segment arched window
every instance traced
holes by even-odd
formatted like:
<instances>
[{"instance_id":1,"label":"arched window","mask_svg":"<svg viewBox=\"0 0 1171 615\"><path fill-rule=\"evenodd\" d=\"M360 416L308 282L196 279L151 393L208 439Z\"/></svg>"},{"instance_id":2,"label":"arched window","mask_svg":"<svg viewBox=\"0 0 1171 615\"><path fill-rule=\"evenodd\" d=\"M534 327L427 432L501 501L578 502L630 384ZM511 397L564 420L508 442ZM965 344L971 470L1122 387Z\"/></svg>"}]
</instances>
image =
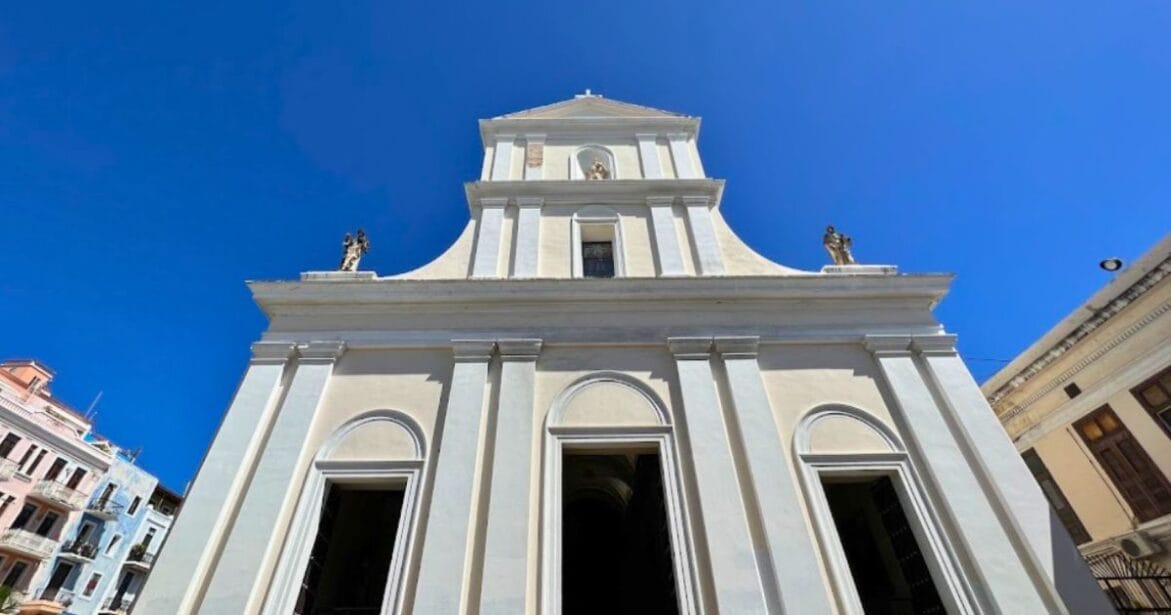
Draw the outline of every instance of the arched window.
<instances>
[{"instance_id":1,"label":"arched window","mask_svg":"<svg viewBox=\"0 0 1171 615\"><path fill-rule=\"evenodd\" d=\"M939 519L923 490L901 440L890 428L868 413L850 406L834 404L814 408L800 421L794 436L794 449L811 515L838 604L844 614L894 611L976 613L973 587L960 573L961 567L941 527Z\"/></svg>"},{"instance_id":2,"label":"arched window","mask_svg":"<svg viewBox=\"0 0 1171 615\"><path fill-rule=\"evenodd\" d=\"M623 611L692 614L698 611L685 504L676 454L674 427L668 412L655 393L631 376L615 372L599 372L581 378L559 394L547 415L544 444L541 588L542 613L553 615Z\"/></svg>"},{"instance_id":3,"label":"arched window","mask_svg":"<svg viewBox=\"0 0 1171 615\"><path fill-rule=\"evenodd\" d=\"M377 410L360 415L334 432L318 452L298 504L263 611L269 615L349 610L387 614L400 612L406 564L413 548L418 495L425 456L425 445L421 430L409 416L396 410Z\"/></svg>"}]
</instances>

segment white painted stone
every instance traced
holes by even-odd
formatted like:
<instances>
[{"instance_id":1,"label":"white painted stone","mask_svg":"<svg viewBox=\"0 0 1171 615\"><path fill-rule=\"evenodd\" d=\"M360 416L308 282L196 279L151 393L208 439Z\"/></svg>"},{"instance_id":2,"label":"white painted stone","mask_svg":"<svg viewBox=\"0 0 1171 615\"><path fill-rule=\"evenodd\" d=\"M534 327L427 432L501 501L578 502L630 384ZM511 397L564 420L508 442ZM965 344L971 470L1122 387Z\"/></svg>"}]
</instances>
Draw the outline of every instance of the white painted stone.
<instances>
[{"instance_id":1,"label":"white painted stone","mask_svg":"<svg viewBox=\"0 0 1171 615\"><path fill-rule=\"evenodd\" d=\"M515 135L509 134L504 134L497 137L494 155L494 159L491 178L492 181L503 181L511 179L510 176L512 164L512 159L515 148Z\"/></svg>"},{"instance_id":2,"label":"white painted stone","mask_svg":"<svg viewBox=\"0 0 1171 615\"><path fill-rule=\"evenodd\" d=\"M669 145L677 177L681 179L689 179L703 177L698 173L691 155L689 143L689 135L681 133L677 133L668 135Z\"/></svg>"},{"instance_id":3,"label":"white painted stone","mask_svg":"<svg viewBox=\"0 0 1171 615\"><path fill-rule=\"evenodd\" d=\"M337 342L316 342L297 348L300 356L288 389L237 515L199 610L207 614L248 612L250 607L258 608L266 588L257 585L257 575L272 551L278 547L284 532L277 532L276 523L286 502L321 396L332 372L335 361L344 350L344 344Z\"/></svg>"},{"instance_id":4,"label":"white painted stone","mask_svg":"<svg viewBox=\"0 0 1171 615\"><path fill-rule=\"evenodd\" d=\"M442 435L437 444L429 517L425 526L414 607L414 612L441 615L465 613L464 597L466 593L468 562L472 537L472 491L479 463L479 441L484 409L484 391L494 342L487 340L455 340L453 344L455 361L447 407L444 414Z\"/></svg>"},{"instance_id":5,"label":"white painted stone","mask_svg":"<svg viewBox=\"0 0 1171 615\"><path fill-rule=\"evenodd\" d=\"M1000 510L1010 536L1018 536L1026 541L1033 565L1038 567L1066 605L1078 605L1078 613L1113 613L1103 591L1099 591L1086 564L995 415L961 358L954 351L954 336L914 337L912 347L922 355L929 381L947 405L953 428L984 479L983 486L994 498L994 503Z\"/></svg>"},{"instance_id":6,"label":"white painted stone","mask_svg":"<svg viewBox=\"0 0 1171 615\"><path fill-rule=\"evenodd\" d=\"M527 588L530 577L529 540L530 527L534 520L530 519L530 490L534 469L533 456L535 433L533 426L535 367L541 344L540 340L527 339L523 340L497 340L501 358L501 383L496 420L494 453L484 555L480 607L481 615L509 615L530 612L526 604Z\"/></svg>"},{"instance_id":7,"label":"white painted stone","mask_svg":"<svg viewBox=\"0 0 1171 615\"><path fill-rule=\"evenodd\" d=\"M733 407L727 414L738 422L751 486L755 492L759 510L753 511L764 530L767 554L774 578L765 581L778 589L784 613L827 613L831 611L829 597L825 591L815 547L801 507L799 489L793 480L778 434L778 429L757 362L757 338L753 337L716 338L715 345L723 358Z\"/></svg>"},{"instance_id":8,"label":"white painted stone","mask_svg":"<svg viewBox=\"0 0 1171 615\"><path fill-rule=\"evenodd\" d=\"M662 166L658 153L658 149L656 141L657 135L653 134L638 134L637 137L640 160L644 179L659 179L663 177Z\"/></svg>"},{"instance_id":9,"label":"white painted stone","mask_svg":"<svg viewBox=\"0 0 1171 615\"><path fill-rule=\"evenodd\" d=\"M294 350L291 343L259 342L253 345L253 358L243 377L230 406L187 494L166 543L152 569L150 580L136 602L136 613L151 615L172 615L176 613L190 613L215 563L215 556L233 519L234 512L275 412L275 394L289 354Z\"/></svg>"},{"instance_id":10,"label":"white painted stone","mask_svg":"<svg viewBox=\"0 0 1171 615\"><path fill-rule=\"evenodd\" d=\"M480 209L479 224L477 229L474 260L472 271L472 278L493 278L498 277L499 258L501 246L504 211L507 202L507 198L480 199Z\"/></svg>"},{"instance_id":11,"label":"white painted stone","mask_svg":"<svg viewBox=\"0 0 1171 615\"><path fill-rule=\"evenodd\" d=\"M513 276L520 278L537 277L539 273L539 260L541 209L544 201L540 198L524 197L518 197L517 201L518 211L516 237L515 260L513 268Z\"/></svg>"},{"instance_id":12,"label":"white painted stone","mask_svg":"<svg viewBox=\"0 0 1171 615\"><path fill-rule=\"evenodd\" d=\"M701 511L715 589L715 600L721 613L751 614L768 612L760 571L757 566L727 432L723 419L710 361L711 338L670 338L669 343L675 359Z\"/></svg>"},{"instance_id":13,"label":"white painted stone","mask_svg":"<svg viewBox=\"0 0 1171 615\"><path fill-rule=\"evenodd\" d=\"M826 265L822 267L821 273L831 275L893 275L897 274L897 266L891 265L870 265L855 264L851 265Z\"/></svg>"},{"instance_id":14,"label":"white painted stone","mask_svg":"<svg viewBox=\"0 0 1171 615\"><path fill-rule=\"evenodd\" d=\"M301 272L301 281L342 281L371 280L377 277L376 271L312 271L310 272Z\"/></svg>"},{"instance_id":15,"label":"white painted stone","mask_svg":"<svg viewBox=\"0 0 1171 615\"><path fill-rule=\"evenodd\" d=\"M704 197L683 196L683 200L692 242L692 252L697 255L699 273L704 276L721 275L725 273L720 245L712 221L710 207L710 198Z\"/></svg>"},{"instance_id":16,"label":"white painted stone","mask_svg":"<svg viewBox=\"0 0 1171 615\"><path fill-rule=\"evenodd\" d=\"M655 243L655 251L659 268L659 276L676 276L684 274L684 267L678 237L675 231L675 220L673 210L672 212L674 197L647 197L647 204L650 211Z\"/></svg>"},{"instance_id":17,"label":"white painted stone","mask_svg":"<svg viewBox=\"0 0 1171 615\"><path fill-rule=\"evenodd\" d=\"M971 559L985 599L1003 613L1041 613L1062 612L1061 605L1051 601L1042 588L1037 586L1002 525L995 510L949 428L927 385L922 378L909 349L911 338L902 336L869 336L866 345L875 356L885 380L896 402L896 418L914 457L920 460L921 469L935 489L954 524L963 549Z\"/></svg>"}]
</instances>

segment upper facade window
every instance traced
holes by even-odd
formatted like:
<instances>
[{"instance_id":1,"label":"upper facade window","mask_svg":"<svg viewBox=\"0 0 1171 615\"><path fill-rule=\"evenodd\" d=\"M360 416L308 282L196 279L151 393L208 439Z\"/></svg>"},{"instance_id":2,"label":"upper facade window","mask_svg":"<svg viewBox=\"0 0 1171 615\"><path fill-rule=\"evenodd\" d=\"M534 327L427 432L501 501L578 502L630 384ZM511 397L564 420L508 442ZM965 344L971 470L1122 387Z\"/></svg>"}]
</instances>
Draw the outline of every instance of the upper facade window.
<instances>
[{"instance_id":1,"label":"upper facade window","mask_svg":"<svg viewBox=\"0 0 1171 615\"><path fill-rule=\"evenodd\" d=\"M1096 459L1134 512L1136 518L1142 523L1167 514L1171 514L1171 485L1139 443L1109 406L1105 406L1075 423L1075 427Z\"/></svg>"},{"instance_id":2,"label":"upper facade window","mask_svg":"<svg viewBox=\"0 0 1171 615\"><path fill-rule=\"evenodd\" d=\"M1159 374L1131 391L1143 406L1160 425L1167 434L1171 436L1171 366Z\"/></svg>"},{"instance_id":3,"label":"upper facade window","mask_svg":"<svg viewBox=\"0 0 1171 615\"><path fill-rule=\"evenodd\" d=\"M614 258L612 241L584 241L582 245L582 255L583 277L592 278L614 278Z\"/></svg>"}]
</instances>

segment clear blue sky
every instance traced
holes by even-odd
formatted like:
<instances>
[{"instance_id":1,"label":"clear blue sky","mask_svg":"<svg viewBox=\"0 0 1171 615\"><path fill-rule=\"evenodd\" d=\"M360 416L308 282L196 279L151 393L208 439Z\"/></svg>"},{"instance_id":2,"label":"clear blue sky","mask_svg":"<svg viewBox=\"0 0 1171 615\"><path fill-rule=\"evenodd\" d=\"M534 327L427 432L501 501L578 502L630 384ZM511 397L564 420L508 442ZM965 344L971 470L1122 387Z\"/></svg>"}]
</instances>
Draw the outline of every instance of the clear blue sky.
<instances>
[{"instance_id":1,"label":"clear blue sky","mask_svg":"<svg viewBox=\"0 0 1171 615\"><path fill-rule=\"evenodd\" d=\"M363 263L385 275L412 268L441 253L466 222L462 185L481 169L477 119L565 99L587 87L610 97L704 117L700 146L709 173L728 181L722 210L732 226L761 253L793 267L818 268L826 259L819 237L830 222L855 236L856 255L863 261L898 264L904 272L957 272L954 290L937 311L969 358L1008 360L1108 280L1095 264L1104 256L1136 257L1171 228L1171 4L1164 2L748 2L596 3L479 2L458 6L439 3L348 0L287 6L263 2L8 3L0 11L0 212L4 273L0 280L1 355L41 358L57 370L56 393L82 409L102 390L97 429L127 446L144 446L143 465L181 490L200 460L265 323L242 282L246 279L292 279L302 271L336 266L339 238L348 228L366 227L375 247ZM970 362L981 380L996 370L996 362Z\"/></svg>"}]
</instances>

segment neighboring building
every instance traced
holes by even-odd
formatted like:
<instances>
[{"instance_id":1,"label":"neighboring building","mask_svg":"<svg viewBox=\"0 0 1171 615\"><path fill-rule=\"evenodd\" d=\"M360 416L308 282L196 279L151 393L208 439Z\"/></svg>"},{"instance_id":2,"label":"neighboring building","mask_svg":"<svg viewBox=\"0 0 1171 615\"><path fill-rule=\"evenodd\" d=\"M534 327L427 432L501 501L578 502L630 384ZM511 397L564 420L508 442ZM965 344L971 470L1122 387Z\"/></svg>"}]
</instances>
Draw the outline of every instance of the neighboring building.
<instances>
[{"instance_id":1,"label":"neighboring building","mask_svg":"<svg viewBox=\"0 0 1171 615\"><path fill-rule=\"evenodd\" d=\"M160 485L156 485L146 505L144 519L133 532L125 535L130 539L122 560L107 568L111 574L105 577L111 580L104 591L99 590L95 595L104 595L96 612L102 615L124 614L131 609L151 569L176 513L181 505L181 497ZM82 610L75 607L69 610L81 614L95 611Z\"/></svg>"},{"instance_id":2,"label":"neighboring building","mask_svg":"<svg viewBox=\"0 0 1171 615\"><path fill-rule=\"evenodd\" d=\"M696 144L699 119L588 95L480 123L485 160L480 180L465 185L472 218L460 238L434 263L388 278L367 271L305 273L299 281L249 283L270 322L175 522L175 528L136 604L135 615L295 613L531 614L584 613L1107 613L1111 610L1065 532L1054 527L1044 498L931 310L950 288L950 275L898 275L891 266L841 265L810 273L771 263L743 244L719 214L724 182L706 177Z\"/></svg>"},{"instance_id":3,"label":"neighboring building","mask_svg":"<svg viewBox=\"0 0 1171 615\"><path fill-rule=\"evenodd\" d=\"M986 382L982 389L1060 518L1119 607L1171 610L1171 449L1171 238L1170 234Z\"/></svg>"},{"instance_id":4,"label":"neighboring building","mask_svg":"<svg viewBox=\"0 0 1171 615\"><path fill-rule=\"evenodd\" d=\"M85 506L91 492L113 460L113 451L106 444L87 442L91 423L51 393L49 387L54 373L36 361L7 361L0 364L0 529L0 585L9 585L26 597L48 573L46 566Z\"/></svg>"}]
</instances>

